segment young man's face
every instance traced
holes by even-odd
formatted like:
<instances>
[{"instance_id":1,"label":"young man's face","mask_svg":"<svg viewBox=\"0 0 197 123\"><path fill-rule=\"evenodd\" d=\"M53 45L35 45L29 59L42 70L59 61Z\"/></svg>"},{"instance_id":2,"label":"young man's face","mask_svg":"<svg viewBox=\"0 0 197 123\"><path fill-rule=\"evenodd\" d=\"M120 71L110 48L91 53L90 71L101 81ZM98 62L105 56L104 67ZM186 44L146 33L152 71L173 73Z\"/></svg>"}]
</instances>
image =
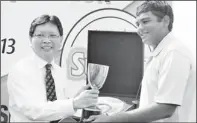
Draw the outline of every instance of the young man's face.
<instances>
[{"instance_id":1,"label":"young man's face","mask_svg":"<svg viewBox=\"0 0 197 123\"><path fill-rule=\"evenodd\" d=\"M164 34L164 31L163 31L166 26L164 26L164 22L162 18L161 21L158 21L157 17L149 11L150 12L141 13L138 17L137 15L136 21L137 19L136 23L138 27L137 28L137 32L138 34L141 38L143 42L143 43L153 46L157 46L157 44L161 41Z\"/></svg>"},{"instance_id":2,"label":"young man's face","mask_svg":"<svg viewBox=\"0 0 197 123\"><path fill-rule=\"evenodd\" d=\"M57 26L51 23L44 23L46 24L39 25L36 27L32 38L31 37L31 42L33 50L36 54L42 58L53 58L55 54L61 46L62 37L60 35Z\"/></svg>"}]
</instances>

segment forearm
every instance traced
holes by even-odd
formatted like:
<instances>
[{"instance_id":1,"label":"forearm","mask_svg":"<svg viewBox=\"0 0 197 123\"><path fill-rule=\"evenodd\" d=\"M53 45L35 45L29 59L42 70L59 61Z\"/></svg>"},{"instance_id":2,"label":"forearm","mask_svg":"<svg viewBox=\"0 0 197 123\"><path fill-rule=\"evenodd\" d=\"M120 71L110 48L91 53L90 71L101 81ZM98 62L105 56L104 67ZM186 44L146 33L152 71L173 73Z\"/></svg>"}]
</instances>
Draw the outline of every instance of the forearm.
<instances>
[{"instance_id":1,"label":"forearm","mask_svg":"<svg viewBox=\"0 0 197 123\"><path fill-rule=\"evenodd\" d=\"M157 120L166 118L171 116L175 110L176 106L175 105L159 104L153 104L149 106L148 107L134 110L123 113L122 113L115 115L111 116L112 122L149 122Z\"/></svg>"},{"instance_id":2,"label":"forearm","mask_svg":"<svg viewBox=\"0 0 197 123\"><path fill-rule=\"evenodd\" d=\"M61 119L61 118L73 115L75 112L73 108L73 99L57 100L53 102L43 102L35 99L29 96L28 96L20 91L22 89L9 88L10 107L12 107L21 112L22 113L31 120L40 121L49 121ZM18 96L19 95L21 96Z\"/></svg>"},{"instance_id":3,"label":"forearm","mask_svg":"<svg viewBox=\"0 0 197 123\"><path fill-rule=\"evenodd\" d=\"M32 94L33 91L30 89L28 89L27 83L23 76L19 76L24 74L22 73L18 74L16 74L20 72L16 71L13 74L12 71L9 75L9 76L7 84L9 96L9 104L12 109L13 106L13 109L19 111L25 116L29 118L30 120L35 121L51 121L61 119L61 118L73 115L75 112L73 108L73 99L57 100L53 102L44 102L42 98L46 98L44 97L37 97L36 95L40 94L39 93L35 94Z\"/></svg>"},{"instance_id":4,"label":"forearm","mask_svg":"<svg viewBox=\"0 0 197 123\"><path fill-rule=\"evenodd\" d=\"M36 121L51 121L60 119L66 117L68 117L74 114L75 112L73 108L72 99L68 100L57 100L53 102L50 102L36 105L29 105L29 106L24 104L22 107L20 107L24 114L25 115L30 119Z\"/></svg>"}]
</instances>

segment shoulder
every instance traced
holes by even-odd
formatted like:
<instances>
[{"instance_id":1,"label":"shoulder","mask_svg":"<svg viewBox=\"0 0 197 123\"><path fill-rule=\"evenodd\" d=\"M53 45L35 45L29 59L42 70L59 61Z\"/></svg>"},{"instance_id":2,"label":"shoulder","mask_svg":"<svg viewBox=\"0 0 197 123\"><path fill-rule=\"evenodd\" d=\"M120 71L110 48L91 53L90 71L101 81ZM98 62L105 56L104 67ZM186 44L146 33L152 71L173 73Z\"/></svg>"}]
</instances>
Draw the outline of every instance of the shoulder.
<instances>
[{"instance_id":1,"label":"shoulder","mask_svg":"<svg viewBox=\"0 0 197 123\"><path fill-rule=\"evenodd\" d=\"M33 58L31 57L26 57L18 61L13 65L12 66L10 72L15 72L13 71L17 72L21 72L26 69L28 69L28 67L31 67L33 62Z\"/></svg>"},{"instance_id":2,"label":"shoulder","mask_svg":"<svg viewBox=\"0 0 197 123\"><path fill-rule=\"evenodd\" d=\"M188 59L190 61L192 61L192 54L188 47L184 44L183 43L179 38L178 40L175 36L175 38L173 38L172 42L163 50L163 54L164 58L171 56L172 57L181 56L181 58Z\"/></svg>"},{"instance_id":3,"label":"shoulder","mask_svg":"<svg viewBox=\"0 0 197 123\"><path fill-rule=\"evenodd\" d=\"M61 74L65 72L63 68L57 64L55 63L52 65L54 66L54 70L58 73Z\"/></svg>"},{"instance_id":4,"label":"shoulder","mask_svg":"<svg viewBox=\"0 0 197 123\"><path fill-rule=\"evenodd\" d=\"M188 47L184 44L182 40L174 36L172 40L172 41L167 49L169 52L174 51L180 52L180 53L184 55L189 56L191 55L191 53Z\"/></svg>"},{"instance_id":5,"label":"shoulder","mask_svg":"<svg viewBox=\"0 0 197 123\"><path fill-rule=\"evenodd\" d=\"M172 63L174 67L177 66L177 67L182 66L189 66L193 68L194 64L193 66L193 60L192 55L189 49L186 45L182 43L182 41L175 38L175 39L170 42L169 45L168 45L163 49L161 53L158 57L159 63L162 67L163 66L167 64L169 65L171 64L172 66Z\"/></svg>"}]
</instances>

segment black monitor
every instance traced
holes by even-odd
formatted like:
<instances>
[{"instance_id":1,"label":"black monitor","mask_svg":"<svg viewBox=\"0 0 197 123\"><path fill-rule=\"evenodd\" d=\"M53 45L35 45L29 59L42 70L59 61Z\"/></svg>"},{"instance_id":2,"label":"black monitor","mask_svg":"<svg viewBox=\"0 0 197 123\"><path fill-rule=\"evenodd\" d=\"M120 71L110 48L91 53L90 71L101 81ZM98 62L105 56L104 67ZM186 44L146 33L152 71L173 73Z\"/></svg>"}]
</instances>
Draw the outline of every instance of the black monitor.
<instances>
[{"instance_id":1,"label":"black monitor","mask_svg":"<svg viewBox=\"0 0 197 123\"><path fill-rule=\"evenodd\" d=\"M89 30L88 33L88 45L87 62L89 63L93 63L102 64L110 66L108 76L105 83L100 91L100 95L107 96L125 97L129 97L133 98L136 97L137 92L142 79L143 73L144 49L143 51L144 47L142 42L141 39L136 32L126 32L104 31L99 31Z\"/></svg>"}]
</instances>

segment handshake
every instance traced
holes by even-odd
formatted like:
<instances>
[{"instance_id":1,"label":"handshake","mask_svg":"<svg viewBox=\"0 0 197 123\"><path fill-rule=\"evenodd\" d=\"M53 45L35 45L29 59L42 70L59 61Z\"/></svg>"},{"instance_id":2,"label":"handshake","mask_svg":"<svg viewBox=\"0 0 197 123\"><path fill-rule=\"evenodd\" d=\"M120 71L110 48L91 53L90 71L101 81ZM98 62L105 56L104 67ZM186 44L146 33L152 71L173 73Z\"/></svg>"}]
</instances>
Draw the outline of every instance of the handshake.
<instances>
[{"instance_id":1,"label":"handshake","mask_svg":"<svg viewBox=\"0 0 197 123\"><path fill-rule=\"evenodd\" d=\"M91 87L89 85L85 85L87 86L82 87L74 97L73 102L73 104L74 110L81 109L88 107L90 107L96 105L96 104L98 100L99 90L96 89L86 90Z\"/></svg>"}]
</instances>

